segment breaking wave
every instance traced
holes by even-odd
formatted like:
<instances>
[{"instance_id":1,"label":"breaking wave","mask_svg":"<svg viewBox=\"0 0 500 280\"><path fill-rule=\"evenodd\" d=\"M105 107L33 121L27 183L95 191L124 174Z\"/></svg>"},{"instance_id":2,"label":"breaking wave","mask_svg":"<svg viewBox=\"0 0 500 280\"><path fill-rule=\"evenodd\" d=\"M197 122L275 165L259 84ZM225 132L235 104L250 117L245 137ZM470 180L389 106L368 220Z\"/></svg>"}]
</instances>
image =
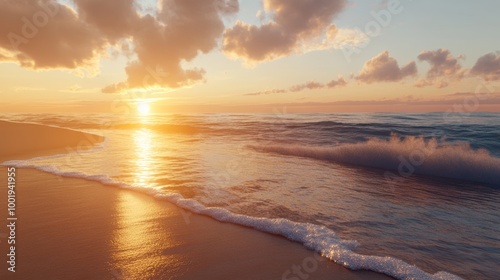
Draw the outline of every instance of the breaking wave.
<instances>
[{"instance_id":1,"label":"breaking wave","mask_svg":"<svg viewBox=\"0 0 500 280\"><path fill-rule=\"evenodd\" d=\"M257 151L291 156L295 156L348 164L379 168L395 171L401 176L407 177L413 174L421 174L482 183L500 187L500 159L491 155L486 149L474 149L467 143L448 143L444 140L438 140L434 138L428 139L412 136L401 138L393 134L389 140L373 138L364 142L343 144L329 147L325 146L312 146L292 144L285 144L249 145L249 147Z\"/></svg>"}]
</instances>

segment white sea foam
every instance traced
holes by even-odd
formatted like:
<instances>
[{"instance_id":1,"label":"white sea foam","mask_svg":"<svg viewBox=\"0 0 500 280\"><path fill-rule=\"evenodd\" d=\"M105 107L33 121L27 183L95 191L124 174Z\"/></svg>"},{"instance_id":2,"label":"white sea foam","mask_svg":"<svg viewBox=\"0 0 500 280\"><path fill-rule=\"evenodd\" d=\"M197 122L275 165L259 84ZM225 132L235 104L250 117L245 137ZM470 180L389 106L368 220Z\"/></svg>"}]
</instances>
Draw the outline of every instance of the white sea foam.
<instances>
[{"instance_id":1,"label":"white sea foam","mask_svg":"<svg viewBox=\"0 0 500 280\"><path fill-rule=\"evenodd\" d=\"M393 170L400 175L407 176L414 173L484 183L500 187L500 159L491 155L485 149L472 149L468 143L449 143L432 139L426 140L422 137L412 137L400 138L394 135L388 140L375 138L364 142L327 147L323 146L309 146L289 144L282 144L250 145L249 147L261 152L274 153L284 155L296 156L349 164Z\"/></svg>"},{"instance_id":2,"label":"white sea foam","mask_svg":"<svg viewBox=\"0 0 500 280\"><path fill-rule=\"evenodd\" d=\"M236 214L222 208L212 207L207 207L192 199L186 199L179 194L167 194L151 188L136 187L116 181L106 175L90 175L79 172L63 172L50 165L34 165L29 161L9 161L1 164L21 168L32 168L64 177L79 178L102 183L106 185L135 190L149 194L160 200L165 200L192 212L209 216L217 220L249 227L265 232L283 236L290 240L301 243L306 247L320 253L325 257L341 265L354 270L369 270L381 273L400 279L428 279L453 280L462 278L446 272L439 272L435 274L427 273L415 266L393 257L383 257L359 254L353 251L359 244L355 241L343 240L336 235L334 231L324 226L307 223L300 223L281 218L272 219Z\"/></svg>"}]
</instances>

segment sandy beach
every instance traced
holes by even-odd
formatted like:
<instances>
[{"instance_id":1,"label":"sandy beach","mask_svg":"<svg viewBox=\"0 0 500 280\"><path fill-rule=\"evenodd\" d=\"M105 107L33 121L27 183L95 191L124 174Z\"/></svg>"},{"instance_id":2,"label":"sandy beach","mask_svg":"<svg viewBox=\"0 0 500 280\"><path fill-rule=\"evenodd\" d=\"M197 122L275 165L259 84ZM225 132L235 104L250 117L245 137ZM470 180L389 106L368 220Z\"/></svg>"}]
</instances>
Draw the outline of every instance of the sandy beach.
<instances>
[{"instance_id":1,"label":"sandy beach","mask_svg":"<svg viewBox=\"0 0 500 280\"><path fill-rule=\"evenodd\" d=\"M44 156L54 154L85 150L90 148L94 145L105 140L101 136L63 128L26 123L20 123L4 121L0 121L0 162L13 159L26 159L38 156Z\"/></svg>"},{"instance_id":2,"label":"sandy beach","mask_svg":"<svg viewBox=\"0 0 500 280\"><path fill-rule=\"evenodd\" d=\"M17 169L15 173L16 185L16 273L9 272L6 265L8 248L6 227L2 225L0 233L0 248L2 265L0 279L291 279L391 279L383 275L366 271L352 271L316 255L299 244L283 238L236 225L219 222L211 218L190 213L174 205L137 192L120 189L81 179L64 178L32 169ZM0 160L27 158L31 156L45 155L99 142L102 138L80 132L31 124L0 122L1 141ZM1 166L0 172L2 200L7 201L7 166ZM6 204L1 202L0 218L5 224L7 217Z\"/></svg>"}]
</instances>

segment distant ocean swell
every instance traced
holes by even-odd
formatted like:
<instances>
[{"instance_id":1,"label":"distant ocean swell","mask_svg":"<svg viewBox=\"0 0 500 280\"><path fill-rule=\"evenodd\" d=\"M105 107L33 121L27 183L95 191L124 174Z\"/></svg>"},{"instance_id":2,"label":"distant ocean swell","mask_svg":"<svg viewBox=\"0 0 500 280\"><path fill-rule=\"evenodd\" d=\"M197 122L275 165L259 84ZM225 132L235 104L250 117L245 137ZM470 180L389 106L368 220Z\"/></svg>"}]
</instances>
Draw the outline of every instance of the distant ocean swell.
<instances>
[{"instance_id":1,"label":"distant ocean swell","mask_svg":"<svg viewBox=\"0 0 500 280\"><path fill-rule=\"evenodd\" d=\"M335 146L307 146L295 144L265 144L249 145L248 147L260 152L273 153L282 155L303 157L333 162L385 169L395 172L386 172L386 177L397 176L408 176L412 174L420 174L488 184L500 188L500 159L491 155L486 149L472 149L468 143L448 143L444 140L439 141L434 138L427 140L423 137L410 137L401 138L393 134L389 140L374 138L370 139L365 142L342 144Z\"/></svg>"},{"instance_id":2,"label":"distant ocean swell","mask_svg":"<svg viewBox=\"0 0 500 280\"><path fill-rule=\"evenodd\" d=\"M448 280L462 279L458 276L445 272L438 272L434 274L430 274L415 266L393 257L384 257L359 254L353 251L358 246L358 242L339 238L334 231L324 226L307 223L300 223L281 218L273 219L236 214L222 208L205 206L193 199L185 199L182 195L174 193L164 193L154 189L128 185L114 180L107 175L90 175L78 172L63 172L50 165L33 165L29 161L8 161L1 164L5 166L14 166L20 168L32 168L64 177L77 178L94 181L110 186L134 190L148 194L160 200L165 200L175 204L180 207L190 211L208 216L220 221L250 227L260 231L283 236L290 240L301 243L306 247L320 253L325 257L341 265L354 270L369 270L385 274L399 279ZM298 155L305 156L307 155L317 157L322 154L321 149L313 148L305 148ZM358 147L354 144L346 150L357 151ZM297 151L297 146L290 146L289 149ZM333 155L327 155L324 159L328 159ZM343 156L348 157L348 151ZM274 147L273 152L278 151Z\"/></svg>"}]
</instances>

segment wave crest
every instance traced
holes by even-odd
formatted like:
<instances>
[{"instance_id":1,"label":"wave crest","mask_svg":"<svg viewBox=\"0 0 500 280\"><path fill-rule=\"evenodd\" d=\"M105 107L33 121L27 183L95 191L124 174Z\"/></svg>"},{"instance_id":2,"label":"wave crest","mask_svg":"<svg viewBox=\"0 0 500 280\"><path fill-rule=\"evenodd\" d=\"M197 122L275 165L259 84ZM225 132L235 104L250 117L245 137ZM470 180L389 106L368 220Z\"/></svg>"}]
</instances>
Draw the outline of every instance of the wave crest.
<instances>
[{"instance_id":1,"label":"wave crest","mask_svg":"<svg viewBox=\"0 0 500 280\"><path fill-rule=\"evenodd\" d=\"M334 162L386 169L396 171L397 174L389 172L387 175L408 177L413 174L421 174L477 182L496 186L500 186L500 159L491 155L486 149L473 149L469 143L448 143L444 140L439 141L434 138L426 139L422 136L412 136L401 138L393 133L390 139L373 138L363 142L342 144L333 147L317 146L308 146L292 144L250 145L248 147L260 152L273 153L284 155L304 157Z\"/></svg>"}]
</instances>

